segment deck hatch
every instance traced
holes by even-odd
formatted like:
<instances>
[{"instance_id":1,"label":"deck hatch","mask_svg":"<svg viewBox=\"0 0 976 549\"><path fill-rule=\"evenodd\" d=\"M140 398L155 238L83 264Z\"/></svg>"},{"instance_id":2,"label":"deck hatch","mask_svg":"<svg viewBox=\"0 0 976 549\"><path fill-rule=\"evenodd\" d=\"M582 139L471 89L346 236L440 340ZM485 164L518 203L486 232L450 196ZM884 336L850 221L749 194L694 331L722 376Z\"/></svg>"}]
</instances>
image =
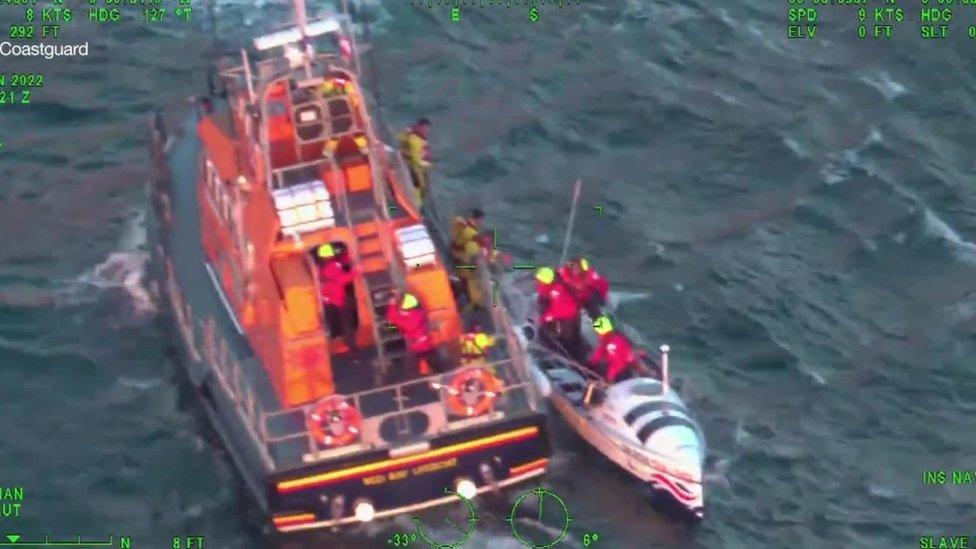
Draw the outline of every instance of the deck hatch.
<instances>
[{"instance_id":1,"label":"deck hatch","mask_svg":"<svg viewBox=\"0 0 976 549\"><path fill-rule=\"evenodd\" d=\"M323 181L317 179L293 185L273 191L273 198L279 217L283 233L287 235L298 235L320 229L335 226L335 215L331 202L330 196Z\"/></svg>"},{"instance_id":2,"label":"deck hatch","mask_svg":"<svg viewBox=\"0 0 976 549\"><path fill-rule=\"evenodd\" d=\"M420 224L400 228L395 231L397 244L406 265L413 268L431 265L436 262L436 248L425 226Z\"/></svg>"}]
</instances>

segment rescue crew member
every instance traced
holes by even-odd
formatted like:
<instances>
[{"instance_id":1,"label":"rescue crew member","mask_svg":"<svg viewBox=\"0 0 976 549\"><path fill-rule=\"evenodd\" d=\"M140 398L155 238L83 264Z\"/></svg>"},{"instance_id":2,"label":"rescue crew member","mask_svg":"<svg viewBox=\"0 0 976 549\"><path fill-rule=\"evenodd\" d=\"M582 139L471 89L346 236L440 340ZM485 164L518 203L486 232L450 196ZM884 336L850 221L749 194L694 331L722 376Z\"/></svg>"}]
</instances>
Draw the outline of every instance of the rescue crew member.
<instances>
[{"instance_id":1,"label":"rescue crew member","mask_svg":"<svg viewBox=\"0 0 976 549\"><path fill-rule=\"evenodd\" d=\"M461 336L461 360L462 364L468 364L484 360L490 348L494 346L496 342L494 337L486 333L477 325L473 325L472 328Z\"/></svg>"},{"instance_id":2,"label":"rescue crew member","mask_svg":"<svg viewBox=\"0 0 976 549\"><path fill-rule=\"evenodd\" d=\"M558 274L574 294L579 304L583 306L592 320L600 316L602 307L606 304L609 290L609 285L606 279L596 272L585 258L575 258L559 268Z\"/></svg>"},{"instance_id":3,"label":"rescue crew member","mask_svg":"<svg viewBox=\"0 0 976 549\"><path fill-rule=\"evenodd\" d=\"M467 299L468 303L464 308L471 309L483 306L483 294L477 269L473 268L478 262L478 255L483 252L479 239L479 233L482 221L485 215L482 210L474 208L468 218L457 216L453 221L450 228L451 248L451 255L458 265L464 267L457 269L457 275L462 283L462 290Z\"/></svg>"},{"instance_id":4,"label":"rescue crew member","mask_svg":"<svg viewBox=\"0 0 976 549\"><path fill-rule=\"evenodd\" d=\"M535 276L537 295L537 302L541 310L542 310L548 295L550 289L555 280L555 271L549 267L541 267L536 270Z\"/></svg>"},{"instance_id":5,"label":"rescue crew member","mask_svg":"<svg viewBox=\"0 0 976 549\"><path fill-rule=\"evenodd\" d=\"M350 289L355 278L359 273L354 269L348 269L339 258L336 248L331 244L324 244L317 247L316 255L321 262L319 266L319 274L320 292L325 310L326 321L333 335L342 335L350 349L357 349L356 336L356 304L355 299L349 299Z\"/></svg>"},{"instance_id":6,"label":"rescue crew member","mask_svg":"<svg viewBox=\"0 0 976 549\"><path fill-rule=\"evenodd\" d=\"M429 150L428 139L430 121L425 118L421 118L412 126L400 133L399 143L401 155L408 166L413 184L417 190L420 203L425 199L429 189L429 174L432 164Z\"/></svg>"},{"instance_id":7,"label":"rescue crew member","mask_svg":"<svg viewBox=\"0 0 976 549\"><path fill-rule=\"evenodd\" d=\"M333 77L331 78L327 78L319 88L319 92L322 97L329 97L349 94L353 89L352 83L345 79L340 77Z\"/></svg>"},{"instance_id":8,"label":"rescue crew member","mask_svg":"<svg viewBox=\"0 0 976 549\"><path fill-rule=\"evenodd\" d=\"M335 258L343 265L344 269L348 271L352 269L352 258L350 257L348 247L343 242L335 242L331 244L335 253Z\"/></svg>"},{"instance_id":9,"label":"rescue crew member","mask_svg":"<svg viewBox=\"0 0 976 549\"><path fill-rule=\"evenodd\" d=\"M630 341L622 334L614 330L613 324L609 317L604 315L597 318L592 324L599 337L599 341L597 347L589 358L589 364L595 368L599 366L605 360L607 364L605 376L609 384L614 383L624 371L637 365L641 355L635 351Z\"/></svg>"},{"instance_id":10,"label":"rescue crew member","mask_svg":"<svg viewBox=\"0 0 976 549\"><path fill-rule=\"evenodd\" d=\"M545 290L538 297L540 308L540 327L554 333L564 352L575 357L581 350L580 333L580 307L573 294L563 281L556 276L549 278L547 270L537 274L537 280ZM548 284L545 280L551 280Z\"/></svg>"},{"instance_id":11,"label":"rescue crew member","mask_svg":"<svg viewBox=\"0 0 976 549\"><path fill-rule=\"evenodd\" d=\"M403 293L401 297L395 297L391 299L387 307L386 320L400 331L406 343L406 364L409 372L416 371L421 375L430 375L430 366L437 368L436 359L436 349L431 336L427 313L416 296L410 293Z\"/></svg>"}]
</instances>

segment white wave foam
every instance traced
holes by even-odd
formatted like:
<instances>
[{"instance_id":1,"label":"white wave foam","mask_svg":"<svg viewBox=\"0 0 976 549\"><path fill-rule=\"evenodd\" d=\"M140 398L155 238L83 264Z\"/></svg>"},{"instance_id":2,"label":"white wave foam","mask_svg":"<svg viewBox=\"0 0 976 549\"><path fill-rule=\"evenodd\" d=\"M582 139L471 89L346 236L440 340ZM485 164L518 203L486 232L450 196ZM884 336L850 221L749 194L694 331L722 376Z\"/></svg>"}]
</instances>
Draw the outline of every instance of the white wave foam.
<instances>
[{"instance_id":1,"label":"white wave foam","mask_svg":"<svg viewBox=\"0 0 976 549\"><path fill-rule=\"evenodd\" d=\"M619 291L611 291L608 296L609 308L611 311L615 311L621 304L648 299L651 293Z\"/></svg>"},{"instance_id":2,"label":"white wave foam","mask_svg":"<svg viewBox=\"0 0 976 549\"><path fill-rule=\"evenodd\" d=\"M135 379L122 377L118 380L120 384L124 386L141 390L146 390L154 387L158 385L163 381L161 378L141 379Z\"/></svg>"},{"instance_id":3,"label":"white wave foam","mask_svg":"<svg viewBox=\"0 0 976 549\"><path fill-rule=\"evenodd\" d=\"M883 137L881 133L877 128L872 126L868 135L865 141L865 145L875 144L883 142Z\"/></svg>"},{"instance_id":4,"label":"white wave foam","mask_svg":"<svg viewBox=\"0 0 976 549\"><path fill-rule=\"evenodd\" d=\"M948 309L955 321L967 321L976 318L976 300L974 300L973 294L967 294L963 300L956 304L948 307Z\"/></svg>"},{"instance_id":5,"label":"white wave foam","mask_svg":"<svg viewBox=\"0 0 976 549\"><path fill-rule=\"evenodd\" d=\"M822 386L827 385L827 382L823 375L811 367L803 364L800 364L799 371L811 378L817 385Z\"/></svg>"},{"instance_id":6,"label":"white wave foam","mask_svg":"<svg viewBox=\"0 0 976 549\"><path fill-rule=\"evenodd\" d=\"M777 42L770 38L771 33L762 29L754 22L750 22L746 27L748 33L757 39L766 47L773 51L782 52L782 48Z\"/></svg>"},{"instance_id":7,"label":"white wave foam","mask_svg":"<svg viewBox=\"0 0 976 549\"><path fill-rule=\"evenodd\" d=\"M731 460L728 458L723 458L718 460L717 460L713 466L705 471L703 475L703 482L707 484L718 485L727 488L732 488L728 476L728 470L731 464Z\"/></svg>"},{"instance_id":8,"label":"white wave foam","mask_svg":"<svg viewBox=\"0 0 976 549\"><path fill-rule=\"evenodd\" d=\"M720 20L727 25L731 27L735 27L739 25L738 21L732 18L727 10L723 8L719 8L717 11Z\"/></svg>"},{"instance_id":9,"label":"white wave foam","mask_svg":"<svg viewBox=\"0 0 976 549\"><path fill-rule=\"evenodd\" d=\"M734 441L741 446L745 446L751 438L751 435L747 431L744 426L741 422L737 422L736 425L733 436Z\"/></svg>"},{"instance_id":10,"label":"white wave foam","mask_svg":"<svg viewBox=\"0 0 976 549\"><path fill-rule=\"evenodd\" d=\"M924 218L925 228L925 232L928 236L941 239L950 244L955 253L957 258L968 263L976 264L976 244L964 239L946 222L940 218L930 209L926 208Z\"/></svg>"},{"instance_id":11,"label":"white wave foam","mask_svg":"<svg viewBox=\"0 0 976 549\"><path fill-rule=\"evenodd\" d=\"M76 284L104 289L121 288L129 294L136 312L143 315L155 313L156 309L155 303L146 285L146 270L149 260L149 255L145 250L147 238L145 224L145 211L137 210L130 212L119 239L117 251L110 253L106 259L76 279Z\"/></svg>"},{"instance_id":12,"label":"white wave foam","mask_svg":"<svg viewBox=\"0 0 976 549\"><path fill-rule=\"evenodd\" d=\"M886 99L890 101L907 92L906 86L892 79L887 72L883 71L874 76L864 75L860 77L861 81L873 87L882 93Z\"/></svg>"},{"instance_id":13,"label":"white wave foam","mask_svg":"<svg viewBox=\"0 0 976 549\"><path fill-rule=\"evenodd\" d=\"M860 155L860 150L872 144L883 142L883 136L877 128L872 127L867 135L859 146L827 154L828 160L820 172L825 184L834 185L845 181L851 176L853 168L862 168L870 174L874 173L871 168L863 164Z\"/></svg>"},{"instance_id":14,"label":"white wave foam","mask_svg":"<svg viewBox=\"0 0 976 549\"><path fill-rule=\"evenodd\" d=\"M101 263L78 278L77 283L104 289L120 288L125 290L131 298L136 312L142 314L149 314L155 312L156 308L151 295L146 288L145 273L149 258L147 252L113 252Z\"/></svg>"},{"instance_id":15,"label":"white wave foam","mask_svg":"<svg viewBox=\"0 0 976 549\"><path fill-rule=\"evenodd\" d=\"M892 499L896 496L895 490L892 486L885 484L875 482L869 483L868 490L870 495L883 499Z\"/></svg>"},{"instance_id":16,"label":"white wave foam","mask_svg":"<svg viewBox=\"0 0 976 549\"><path fill-rule=\"evenodd\" d=\"M721 100L725 103L732 106L737 106L742 103L735 97L721 91L716 90L712 93Z\"/></svg>"},{"instance_id":17,"label":"white wave foam","mask_svg":"<svg viewBox=\"0 0 976 549\"><path fill-rule=\"evenodd\" d=\"M535 241L538 244L548 244L551 240L549 235L547 234L541 234L536 236Z\"/></svg>"},{"instance_id":18,"label":"white wave foam","mask_svg":"<svg viewBox=\"0 0 976 549\"><path fill-rule=\"evenodd\" d=\"M808 151L798 142L794 139L790 137L784 137L782 140L783 144L796 156L799 158L804 159L809 157Z\"/></svg>"},{"instance_id":19,"label":"white wave foam","mask_svg":"<svg viewBox=\"0 0 976 549\"><path fill-rule=\"evenodd\" d=\"M835 185L845 181L851 176L850 167L840 160L834 158L830 160L821 168L820 173L824 181L828 185Z\"/></svg>"}]
</instances>

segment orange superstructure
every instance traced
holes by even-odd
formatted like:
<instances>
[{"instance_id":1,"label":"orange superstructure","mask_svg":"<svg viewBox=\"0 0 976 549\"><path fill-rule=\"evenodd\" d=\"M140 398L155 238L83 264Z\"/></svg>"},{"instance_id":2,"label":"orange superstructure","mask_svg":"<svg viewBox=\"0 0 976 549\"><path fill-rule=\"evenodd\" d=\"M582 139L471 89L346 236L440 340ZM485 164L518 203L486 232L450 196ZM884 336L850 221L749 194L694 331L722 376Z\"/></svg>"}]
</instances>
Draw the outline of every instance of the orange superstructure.
<instances>
[{"instance_id":1,"label":"orange superstructure","mask_svg":"<svg viewBox=\"0 0 976 549\"><path fill-rule=\"evenodd\" d=\"M448 270L450 243L432 194L421 217L403 158L376 136L358 76L359 61L347 14L306 21L303 0L294 0L297 24L259 37L220 73L225 92L201 98L195 133L171 139L160 112L152 117L154 231L149 231L155 276L178 331L187 378L243 480L278 532L338 527L457 502L450 489L479 494L525 483L545 473L550 453L544 413L529 375L528 358L505 307L458 309ZM461 360L462 321L491 333L496 342L477 363ZM492 291L491 267L480 258L476 279L483 291ZM327 36L334 38L338 53L315 53Z\"/></svg>"},{"instance_id":2,"label":"orange superstructure","mask_svg":"<svg viewBox=\"0 0 976 549\"><path fill-rule=\"evenodd\" d=\"M254 109L245 101L230 102L231 108L222 113L206 113L196 126L204 151L203 167L198 187L203 244L210 269L219 280L230 308L262 361L284 407L310 402L335 392L331 358L350 351L343 341L331 338L324 325L316 271L309 251L324 243L342 243L365 276L357 277L354 288L358 326L355 339L359 346L375 346L382 327L377 324L380 293L371 280L390 281L383 286L401 285L419 297L429 312L437 342L455 341L461 333L461 323L445 266L437 253L419 262L405 259L396 231L422 223L413 203L403 194L385 150L375 144L354 73L331 65L325 75L300 82L288 76L271 81L263 90L254 90ZM343 93L327 96L318 92L331 80L341 81ZM268 147L259 146L263 131ZM244 99L249 90L234 90Z\"/></svg>"}]
</instances>

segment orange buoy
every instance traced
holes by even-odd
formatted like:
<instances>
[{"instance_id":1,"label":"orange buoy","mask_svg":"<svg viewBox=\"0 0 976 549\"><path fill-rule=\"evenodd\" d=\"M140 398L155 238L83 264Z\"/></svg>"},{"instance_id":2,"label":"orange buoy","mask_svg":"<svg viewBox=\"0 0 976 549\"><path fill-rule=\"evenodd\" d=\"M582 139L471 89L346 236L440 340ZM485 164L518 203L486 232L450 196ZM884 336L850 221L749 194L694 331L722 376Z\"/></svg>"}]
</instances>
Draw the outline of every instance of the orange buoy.
<instances>
[{"instance_id":1,"label":"orange buoy","mask_svg":"<svg viewBox=\"0 0 976 549\"><path fill-rule=\"evenodd\" d=\"M447 387L448 394L447 403L449 411L455 415L469 417L483 414L489 410L500 393L502 386L498 378L483 368L466 368L456 374Z\"/></svg>"},{"instance_id":2,"label":"orange buoy","mask_svg":"<svg viewBox=\"0 0 976 549\"><path fill-rule=\"evenodd\" d=\"M361 416L357 409L340 396L334 395L324 399L314 406L308 416L307 425L314 439L321 445L328 447L338 447L347 445L358 439L360 435Z\"/></svg>"}]
</instances>

